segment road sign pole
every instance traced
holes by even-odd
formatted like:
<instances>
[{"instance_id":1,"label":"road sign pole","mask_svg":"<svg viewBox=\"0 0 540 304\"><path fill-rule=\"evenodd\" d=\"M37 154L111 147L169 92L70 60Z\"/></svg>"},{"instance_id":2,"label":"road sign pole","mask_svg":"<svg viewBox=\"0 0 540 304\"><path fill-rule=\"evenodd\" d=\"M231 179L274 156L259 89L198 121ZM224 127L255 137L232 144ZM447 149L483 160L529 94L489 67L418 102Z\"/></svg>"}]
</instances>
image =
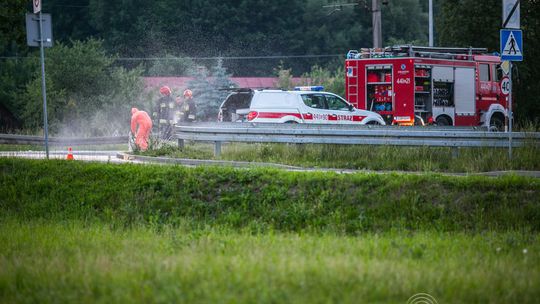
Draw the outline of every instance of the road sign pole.
<instances>
[{"instance_id":1,"label":"road sign pole","mask_svg":"<svg viewBox=\"0 0 540 304\"><path fill-rule=\"evenodd\" d=\"M509 143L508 152L509 158L511 161L512 157L512 124L513 120L512 101L512 92L513 88L512 75L512 63L510 60L509 80L510 78L510 91L508 97L508 133Z\"/></svg>"},{"instance_id":2,"label":"road sign pole","mask_svg":"<svg viewBox=\"0 0 540 304\"><path fill-rule=\"evenodd\" d=\"M48 160L49 158L48 132L47 102L46 97L46 92L45 69L44 55L43 36L43 24L42 14L40 10L39 15L39 26L40 36L39 41L40 39L40 57L41 63L42 85L43 107L44 131L45 142L46 156Z\"/></svg>"}]
</instances>

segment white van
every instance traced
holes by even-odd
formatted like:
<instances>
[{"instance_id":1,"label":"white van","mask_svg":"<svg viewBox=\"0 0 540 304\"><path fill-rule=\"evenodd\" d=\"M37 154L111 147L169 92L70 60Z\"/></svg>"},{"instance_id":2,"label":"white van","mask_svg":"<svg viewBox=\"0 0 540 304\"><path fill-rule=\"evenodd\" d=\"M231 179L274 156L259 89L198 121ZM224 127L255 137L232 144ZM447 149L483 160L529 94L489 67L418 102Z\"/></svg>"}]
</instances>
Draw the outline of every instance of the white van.
<instances>
[{"instance_id":1,"label":"white van","mask_svg":"<svg viewBox=\"0 0 540 304\"><path fill-rule=\"evenodd\" d=\"M302 123L325 124L370 124L385 125L383 118L378 114L370 111L357 109L340 97L332 93L319 91L323 88L319 86L315 87L299 87L293 91L273 90L261 90L241 89L230 94L221 105L217 121L228 122L250 122L273 123Z\"/></svg>"}]
</instances>

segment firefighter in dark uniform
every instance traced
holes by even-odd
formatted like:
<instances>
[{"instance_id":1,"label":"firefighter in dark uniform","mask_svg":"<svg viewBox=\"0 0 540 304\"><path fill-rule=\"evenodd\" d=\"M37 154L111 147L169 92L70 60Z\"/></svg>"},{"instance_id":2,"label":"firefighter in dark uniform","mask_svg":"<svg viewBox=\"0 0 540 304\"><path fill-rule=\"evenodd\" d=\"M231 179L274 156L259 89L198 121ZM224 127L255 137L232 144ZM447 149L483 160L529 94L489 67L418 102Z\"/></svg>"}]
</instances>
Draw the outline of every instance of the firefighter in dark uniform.
<instances>
[{"instance_id":1,"label":"firefighter in dark uniform","mask_svg":"<svg viewBox=\"0 0 540 304\"><path fill-rule=\"evenodd\" d=\"M162 97L158 99L156 106L152 116L158 127L158 133L161 139L168 139L172 136L172 132L174 123L174 113L175 103L171 95L171 90L168 86L164 86L159 89Z\"/></svg>"},{"instance_id":2,"label":"firefighter in dark uniform","mask_svg":"<svg viewBox=\"0 0 540 304\"><path fill-rule=\"evenodd\" d=\"M194 122L196 119L196 107L195 103L193 99L193 94L191 90L187 89L183 92L184 100L179 106L180 113L179 117L179 121L184 122Z\"/></svg>"}]
</instances>

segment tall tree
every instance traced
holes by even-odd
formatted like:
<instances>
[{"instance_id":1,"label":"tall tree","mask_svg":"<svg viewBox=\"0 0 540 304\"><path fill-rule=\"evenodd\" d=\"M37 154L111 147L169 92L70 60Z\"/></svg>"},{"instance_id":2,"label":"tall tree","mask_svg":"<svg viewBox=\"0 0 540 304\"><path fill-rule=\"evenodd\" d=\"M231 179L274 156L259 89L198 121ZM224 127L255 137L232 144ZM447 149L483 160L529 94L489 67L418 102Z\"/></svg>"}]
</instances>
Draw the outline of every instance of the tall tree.
<instances>
[{"instance_id":1,"label":"tall tree","mask_svg":"<svg viewBox=\"0 0 540 304\"><path fill-rule=\"evenodd\" d=\"M498 50L499 29L501 25L501 13L502 9L501 0L473 1L475 0L447 0L442 3L441 13L438 17L439 43L442 46L456 46L466 47L470 46L479 47L486 47L494 51Z\"/></svg>"},{"instance_id":2,"label":"tall tree","mask_svg":"<svg viewBox=\"0 0 540 304\"><path fill-rule=\"evenodd\" d=\"M188 83L189 88L193 91L193 95L197 108L197 120L209 121L216 120L220 105L229 93L228 89L236 87L235 83L231 81L230 76L227 72L227 68L223 67L222 60L219 58L216 64L211 71L211 77L208 77L208 71L204 68L200 67L197 71L193 80Z\"/></svg>"},{"instance_id":3,"label":"tall tree","mask_svg":"<svg viewBox=\"0 0 540 304\"><path fill-rule=\"evenodd\" d=\"M428 15L427 8L421 5L422 2L426 2L428 1L416 0L403 0L397 1L390 1L387 7L383 9L383 22L382 26L383 32L383 42L387 43L411 43L423 45L428 45L428 35L429 31L428 26Z\"/></svg>"},{"instance_id":4,"label":"tall tree","mask_svg":"<svg viewBox=\"0 0 540 304\"><path fill-rule=\"evenodd\" d=\"M92 133L96 135L110 134L114 129L127 128L130 115L130 107L143 105L140 99L143 95L140 77L141 70L136 69L129 71L113 66L114 58L106 54L101 41L91 39L83 42L76 41L69 44L58 43L49 50L46 63L46 72L49 122L53 133L75 134ZM19 103L23 108L23 116L26 128L39 129L42 125L41 80L37 70L32 81L27 83L25 92L18 97Z\"/></svg>"},{"instance_id":5,"label":"tall tree","mask_svg":"<svg viewBox=\"0 0 540 304\"><path fill-rule=\"evenodd\" d=\"M188 75L192 73L195 66L195 64L192 59L179 57L167 54L162 59L156 60L152 62L147 70L147 76L173 76Z\"/></svg>"},{"instance_id":6,"label":"tall tree","mask_svg":"<svg viewBox=\"0 0 540 304\"><path fill-rule=\"evenodd\" d=\"M447 0L442 3L441 14L438 19L439 43L444 46L470 46L487 47L490 51L499 52L499 30L502 24L501 7L501 0L476 1L472 0ZM538 120L540 116L540 105L537 101L540 95L540 45L540 2L535 0L521 1L521 23L524 34L524 62L516 64L516 71L514 75L514 83L516 119L520 121L527 120Z\"/></svg>"},{"instance_id":7,"label":"tall tree","mask_svg":"<svg viewBox=\"0 0 540 304\"><path fill-rule=\"evenodd\" d=\"M0 118L0 127L7 127L6 123L11 127L20 126L23 105L17 103L17 98L25 90L25 86L32 74L32 71L37 70L38 66L38 62L36 57L28 59L24 58L29 53L30 49L26 46L25 15L28 5L27 1L21 0L0 0L0 58L0 77L0 103L4 117L11 117L9 123Z\"/></svg>"},{"instance_id":8,"label":"tall tree","mask_svg":"<svg viewBox=\"0 0 540 304\"><path fill-rule=\"evenodd\" d=\"M518 81L515 86L515 96L517 103L516 111L518 115L517 119L526 118L531 121L535 121L538 127L540 124L540 91L540 2L535 0L521 1L521 23L524 33L524 61L517 64L518 70Z\"/></svg>"},{"instance_id":9,"label":"tall tree","mask_svg":"<svg viewBox=\"0 0 540 304\"><path fill-rule=\"evenodd\" d=\"M199 66L196 70L194 75L194 79L188 82L188 87L193 93L193 97L197 110L196 117L197 115L197 120L205 120L209 117L208 108L208 99L214 89L208 78L208 71L204 66Z\"/></svg>"},{"instance_id":10,"label":"tall tree","mask_svg":"<svg viewBox=\"0 0 540 304\"><path fill-rule=\"evenodd\" d=\"M65 42L72 40L84 40L97 35L98 33L90 21L90 0L74 0L70 1L62 0L46 0L42 2L42 9L44 13L50 13L52 17L53 35L54 39L58 41Z\"/></svg>"}]
</instances>

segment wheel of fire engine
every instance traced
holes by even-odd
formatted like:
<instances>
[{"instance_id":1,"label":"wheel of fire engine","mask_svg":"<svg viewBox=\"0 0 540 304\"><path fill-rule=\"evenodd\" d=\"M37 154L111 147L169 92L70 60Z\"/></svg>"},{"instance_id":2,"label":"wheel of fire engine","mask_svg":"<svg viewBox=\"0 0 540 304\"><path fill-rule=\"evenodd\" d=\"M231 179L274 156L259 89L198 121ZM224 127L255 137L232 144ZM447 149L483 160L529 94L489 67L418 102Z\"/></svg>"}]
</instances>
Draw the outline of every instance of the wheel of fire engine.
<instances>
[{"instance_id":1,"label":"wheel of fire engine","mask_svg":"<svg viewBox=\"0 0 540 304\"><path fill-rule=\"evenodd\" d=\"M284 123L294 124L297 124L299 122L293 121L288 121Z\"/></svg>"},{"instance_id":2,"label":"wheel of fire engine","mask_svg":"<svg viewBox=\"0 0 540 304\"><path fill-rule=\"evenodd\" d=\"M450 126L451 124L451 122L449 118L445 116L438 116L436 120L436 124L439 126Z\"/></svg>"},{"instance_id":3,"label":"wheel of fire engine","mask_svg":"<svg viewBox=\"0 0 540 304\"><path fill-rule=\"evenodd\" d=\"M381 124L377 121L370 121L365 124L367 125L379 125Z\"/></svg>"},{"instance_id":4,"label":"wheel of fire engine","mask_svg":"<svg viewBox=\"0 0 540 304\"><path fill-rule=\"evenodd\" d=\"M494 113L491 118L490 121L490 125L489 130L495 132L499 132L504 131L504 127L505 127L503 114L498 113Z\"/></svg>"}]
</instances>

